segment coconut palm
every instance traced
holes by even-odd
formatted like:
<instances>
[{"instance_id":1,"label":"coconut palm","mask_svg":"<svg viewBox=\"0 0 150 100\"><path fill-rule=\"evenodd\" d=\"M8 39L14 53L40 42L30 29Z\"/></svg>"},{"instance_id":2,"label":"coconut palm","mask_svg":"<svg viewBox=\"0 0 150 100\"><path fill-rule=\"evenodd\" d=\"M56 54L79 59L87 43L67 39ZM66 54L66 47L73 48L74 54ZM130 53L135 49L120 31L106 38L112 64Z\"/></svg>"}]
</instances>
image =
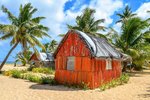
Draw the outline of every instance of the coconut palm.
<instances>
[{"instance_id":1,"label":"coconut palm","mask_svg":"<svg viewBox=\"0 0 150 100\"><path fill-rule=\"evenodd\" d=\"M58 45L57 41L55 40L53 40L49 43L45 43L44 46L45 46L46 52L50 52L53 53ZM43 49L42 52L45 52Z\"/></svg>"},{"instance_id":2,"label":"coconut palm","mask_svg":"<svg viewBox=\"0 0 150 100\"><path fill-rule=\"evenodd\" d=\"M137 14L134 14L131 10L131 8L127 5L124 10L122 14L118 13L116 14L120 17L120 21L119 19L116 23L124 22L130 18L135 16Z\"/></svg>"},{"instance_id":3,"label":"coconut palm","mask_svg":"<svg viewBox=\"0 0 150 100\"><path fill-rule=\"evenodd\" d=\"M104 26L100 26L101 23L104 23L104 19L101 19L95 20L94 16L95 10L94 9L86 8L83 13L84 14L80 14L82 15L76 17L76 24L78 24L74 26L68 25L67 25L69 29L73 29L81 31L89 34L96 35L97 35L97 32L103 30L103 32L106 28Z\"/></svg>"},{"instance_id":4,"label":"coconut palm","mask_svg":"<svg viewBox=\"0 0 150 100\"><path fill-rule=\"evenodd\" d=\"M58 45L57 41L56 40L52 40L50 44L49 45L49 49L52 54L56 49L56 48Z\"/></svg>"},{"instance_id":5,"label":"coconut palm","mask_svg":"<svg viewBox=\"0 0 150 100\"><path fill-rule=\"evenodd\" d=\"M129 55L133 58L133 65L135 65L139 67L141 67L144 62L145 59L148 53L148 47L149 47L147 43L146 44L144 36L148 33L148 31L146 32L142 31L147 29L149 25L148 20L144 20L144 22L141 18L137 17L133 17L135 18L130 18L123 23L121 28L122 30L121 34L119 38L116 38L115 42L115 46L122 49L123 52ZM125 69L124 70L127 68L125 67L124 67Z\"/></svg>"},{"instance_id":6,"label":"coconut palm","mask_svg":"<svg viewBox=\"0 0 150 100\"><path fill-rule=\"evenodd\" d=\"M16 55L15 60L14 66L16 66L18 62L21 62L22 66L27 66L25 65L29 63L29 60L31 56L32 52L29 50L25 51L27 52L20 52Z\"/></svg>"},{"instance_id":7,"label":"coconut palm","mask_svg":"<svg viewBox=\"0 0 150 100\"><path fill-rule=\"evenodd\" d=\"M1 35L0 40L5 40L10 38L11 40L10 44L11 44L12 47L8 53L4 60L0 66L0 71L7 60L12 51L20 44L22 47L24 52L25 51L26 51L28 46L30 45L35 51L37 51L35 47L36 46L40 46L38 47L44 48L43 44L38 40L38 38L42 38L43 36L47 36L49 37L48 33L47 35L48 28L40 24L40 21L45 18L43 17L33 17L33 15L37 10L35 7L34 9L30 3L29 3L22 6L21 4L19 11L19 16L14 16L8 9L3 6L2 5L2 10L6 15L7 13L8 18L11 23L9 24L0 24L0 34L2 34L2 37Z\"/></svg>"}]
</instances>

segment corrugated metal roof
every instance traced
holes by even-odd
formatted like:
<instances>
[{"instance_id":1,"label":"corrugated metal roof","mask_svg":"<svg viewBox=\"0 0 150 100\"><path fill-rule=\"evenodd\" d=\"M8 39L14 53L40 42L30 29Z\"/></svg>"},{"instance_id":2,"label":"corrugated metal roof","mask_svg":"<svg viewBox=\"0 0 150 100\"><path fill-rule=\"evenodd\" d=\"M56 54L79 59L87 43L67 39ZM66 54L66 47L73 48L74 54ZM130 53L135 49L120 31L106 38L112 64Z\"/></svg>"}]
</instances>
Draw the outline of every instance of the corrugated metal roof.
<instances>
[{"instance_id":1,"label":"corrugated metal roof","mask_svg":"<svg viewBox=\"0 0 150 100\"><path fill-rule=\"evenodd\" d=\"M41 52L43 53L39 53L38 59L41 61L54 61L53 55L50 53L45 53Z\"/></svg>"},{"instance_id":2,"label":"corrugated metal roof","mask_svg":"<svg viewBox=\"0 0 150 100\"><path fill-rule=\"evenodd\" d=\"M84 40L87 44L88 45L91 52L92 52L93 56L98 57L106 57L117 58L121 58L121 53L113 47L112 48L111 44L109 44L107 40L103 38L99 38L94 36L88 35L87 34L80 31L76 31Z\"/></svg>"}]
</instances>

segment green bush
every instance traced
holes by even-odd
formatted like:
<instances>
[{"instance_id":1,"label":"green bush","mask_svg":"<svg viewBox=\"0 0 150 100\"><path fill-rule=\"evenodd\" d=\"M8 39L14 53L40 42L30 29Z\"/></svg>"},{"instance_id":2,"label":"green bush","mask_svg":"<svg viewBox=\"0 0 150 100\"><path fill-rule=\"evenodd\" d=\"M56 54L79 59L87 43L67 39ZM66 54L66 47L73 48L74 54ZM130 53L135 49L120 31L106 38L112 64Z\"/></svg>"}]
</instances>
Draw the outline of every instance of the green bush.
<instances>
[{"instance_id":1,"label":"green bush","mask_svg":"<svg viewBox=\"0 0 150 100\"><path fill-rule=\"evenodd\" d=\"M8 70L10 71L5 71L4 70L3 75L7 76L11 76L11 77L24 79L28 80L32 82L35 82L40 84L44 84L57 85L57 83L54 79L54 78L51 77L42 73L39 73L28 72L25 70ZM43 72L46 73L48 72ZM37 70L36 68L35 70ZM41 70L39 71L41 72ZM44 69L45 71L45 68Z\"/></svg>"},{"instance_id":2,"label":"green bush","mask_svg":"<svg viewBox=\"0 0 150 100\"><path fill-rule=\"evenodd\" d=\"M20 77L22 73L26 73L28 71L24 70L7 70L9 71L4 71L3 74L5 76L11 76L15 78L19 78Z\"/></svg>"},{"instance_id":3,"label":"green bush","mask_svg":"<svg viewBox=\"0 0 150 100\"><path fill-rule=\"evenodd\" d=\"M129 80L129 75L127 74L122 74L121 77L120 77L117 79L112 80L112 81L105 84L103 84L100 86L100 90L104 91L105 90L110 88L115 87L119 85L121 85L127 83Z\"/></svg>"},{"instance_id":4,"label":"green bush","mask_svg":"<svg viewBox=\"0 0 150 100\"><path fill-rule=\"evenodd\" d=\"M18 70L12 70L11 72L11 76L15 78L20 78L21 76L21 74L22 72Z\"/></svg>"},{"instance_id":5,"label":"green bush","mask_svg":"<svg viewBox=\"0 0 150 100\"><path fill-rule=\"evenodd\" d=\"M41 84L42 84L42 78L38 76L33 76L31 75L28 79L29 81L34 82Z\"/></svg>"},{"instance_id":6,"label":"green bush","mask_svg":"<svg viewBox=\"0 0 150 100\"><path fill-rule=\"evenodd\" d=\"M24 79L28 80L32 82L40 83L41 85L42 81L41 76L39 75L28 72L29 73L25 73L21 75L21 78Z\"/></svg>"},{"instance_id":7,"label":"green bush","mask_svg":"<svg viewBox=\"0 0 150 100\"><path fill-rule=\"evenodd\" d=\"M2 74L5 76L11 76L12 74L11 75L11 70L7 71L4 71Z\"/></svg>"},{"instance_id":8,"label":"green bush","mask_svg":"<svg viewBox=\"0 0 150 100\"><path fill-rule=\"evenodd\" d=\"M51 79L48 77L41 77L42 83L43 84L50 84L51 83Z\"/></svg>"},{"instance_id":9,"label":"green bush","mask_svg":"<svg viewBox=\"0 0 150 100\"><path fill-rule=\"evenodd\" d=\"M54 74L54 70L51 69L53 68L34 68L33 67L32 72L37 73L50 74Z\"/></svg>"},{"instance_id":10,"label":"green bush","mask_svg":"<svg viewBox=\"0 0 150 100\"><path fill-rule=\"evenodd\" d=\"M24 79L28 80L32 82L35 82L40 84L44 84L57 85L56 81L52 78L43 74L37 73L27 72L29 73L25 73L21 75L21 78Z\"/></svg>"}]
</instances>

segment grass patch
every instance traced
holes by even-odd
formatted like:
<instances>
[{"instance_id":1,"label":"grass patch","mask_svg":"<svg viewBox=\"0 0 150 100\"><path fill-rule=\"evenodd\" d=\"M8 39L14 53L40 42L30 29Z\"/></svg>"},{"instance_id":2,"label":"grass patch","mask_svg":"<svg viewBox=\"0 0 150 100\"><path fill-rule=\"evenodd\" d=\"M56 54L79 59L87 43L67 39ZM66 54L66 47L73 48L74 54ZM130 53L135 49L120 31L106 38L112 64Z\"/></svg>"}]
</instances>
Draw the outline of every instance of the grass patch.
<instances>
[{"instance_id":1,"label":"grass patch","mask_svg":"<svg viewBox=\"0 0 150 100\"><path fill-rule=\"evenodd\" d=\"M54 79L54 78L46 74L41 73L37 73L31 72L24 70L10 70L8 71L4 71L2 74L5 76L9 76L14 78L18 78L28 80L32 82L39 83L40 84L44 84L57 85L57 83Z\"/></svg>"},{"instance_id":2,"label":"grass patch","mask_svg":"<svg viewBox=\"0 0 150 100\"><path fill-rule=\"evenodd\" d=\"M64 86L75 89L76 88L78 88L84 90L89 90L89 84L87 84L83 82L79 83L81 84L67 84L69 83L64 84Z\"/></svg>"},{"instance_id":3,"label":"grass patch","mask_svg":"<svg viewBox=\"0 0 150 100\"><path fill-rule=\"evenodd\" d=\"M34 68L33 67L32 72L37 73L50 74L54 74L56 72L51 68Z\"/></svg>"},{"instance_id":4,"label":"grass patch","mask_svg":"<svg viewBox=\"0 0 150 100\"><path fill-rule=\"evenodd\" d=\"M115 87L119 85L122 85L128 83L129 79L129 75L127 74L122 74L122 76L117 79L112 80L112 81L102 85L99 87L101 91L106 91L104 90L109 89Z\"/></svg>"}]
</instances>

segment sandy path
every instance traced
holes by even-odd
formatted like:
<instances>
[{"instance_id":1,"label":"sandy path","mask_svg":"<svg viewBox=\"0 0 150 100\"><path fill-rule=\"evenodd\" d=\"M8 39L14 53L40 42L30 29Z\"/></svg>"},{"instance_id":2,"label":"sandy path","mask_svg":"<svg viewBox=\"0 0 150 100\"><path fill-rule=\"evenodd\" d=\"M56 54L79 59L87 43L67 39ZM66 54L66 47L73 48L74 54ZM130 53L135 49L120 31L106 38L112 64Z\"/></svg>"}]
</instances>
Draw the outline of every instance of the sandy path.
<instances>
[{"instance_id":1,"label":"sandy path","mask_svg":"<svg viewBox=\"0 0 150 100\"><path fill-rule=\"evenodd\" d=\"M1 76L0 74L0 100L150 100L150 70L147 70L142 73L138 73L132 76L130 79L129 83L125 85L119 86L115 88L110 89L103 92L101 92L98 90L89 90L85 91L81 90L66 88L68 87L58 86L39 85L25 80L10 78L5 76Z\"/></svg>"}]
</instances>

